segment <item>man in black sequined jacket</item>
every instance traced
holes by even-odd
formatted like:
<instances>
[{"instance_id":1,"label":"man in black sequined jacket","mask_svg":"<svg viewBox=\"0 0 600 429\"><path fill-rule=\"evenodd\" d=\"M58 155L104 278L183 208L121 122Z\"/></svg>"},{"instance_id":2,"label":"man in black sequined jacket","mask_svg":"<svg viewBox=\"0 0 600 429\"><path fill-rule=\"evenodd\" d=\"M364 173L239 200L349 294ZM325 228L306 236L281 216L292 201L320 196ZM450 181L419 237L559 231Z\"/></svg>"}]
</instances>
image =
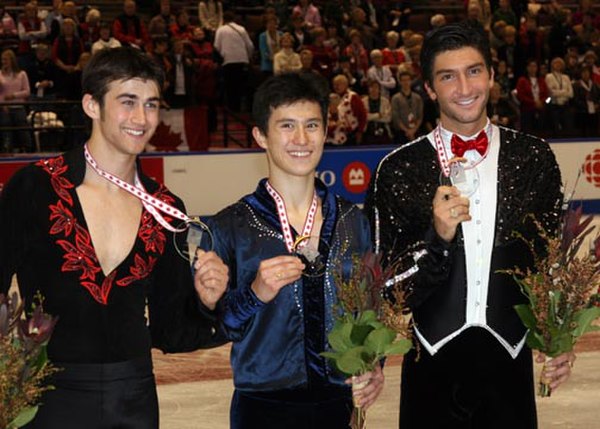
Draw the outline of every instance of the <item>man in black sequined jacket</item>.
<instances>
[{"instance_id":1,"label":"man in black sequined jacket","mask_svg":"<svg viewBox=\"0 0 600 429\"><path fill-rule=\"evenodd\" d=\"M512 307L526 300L513 279L497 270L531 267L532 259L526 246L512 234L516 231L529 238L535 238L537 231L529 214L549 228L556 228L561 198L559 169L549 146L541 139L492 124L487 117L486 106L493 80L488 42L480 28L466 22L443 27L429 34L424 44L421 59L426 90L440 108L440 124L434 131L392 152L380 162L369 190L365 208L370 219L377 251L392 261L410 248L419 271L404 282L413 316L415 341L420 343L420 358L413 349L405 358L403 365L400 414L400 428L537 428L531 351L525 344L526 329ZM555 357L547 374L554 389L569 376L573 354ZM459 192L457 178L452 186L441 186L458 158L464 185Z\"/></svg>"}]
</instances>

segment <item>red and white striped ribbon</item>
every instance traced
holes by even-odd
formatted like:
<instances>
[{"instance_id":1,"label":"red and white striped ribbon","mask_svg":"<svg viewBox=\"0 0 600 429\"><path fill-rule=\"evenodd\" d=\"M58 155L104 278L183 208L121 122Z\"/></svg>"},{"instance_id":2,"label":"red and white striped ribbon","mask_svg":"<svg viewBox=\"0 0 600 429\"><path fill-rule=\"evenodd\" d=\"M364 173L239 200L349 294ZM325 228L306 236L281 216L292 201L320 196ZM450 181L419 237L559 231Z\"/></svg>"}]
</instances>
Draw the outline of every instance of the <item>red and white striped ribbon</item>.
<instances>
[{"instance_id":1,"label":"red and white striped ribbon","mask_svg":"<svg viewBox=\"0 0 600 429\"><path fill-rule=\"evenodd\" d=\"M140 199L145 209L166 229L172 232L182 232L187 229L187 225L192 219L183 212L167 203L156 198L148 193L141 182L136 170L135 179L135 186L101 169L89 151L86 143L84 147L84 154L87 162L97 174L124 190L130 193ZM160 212L170 215L185 222L186 226L182 228L177 228L168 223Z\"/></svg>"},{"instance_id":2,"label":"red and white striped ribbon","mask_svg":"<svg viewBox=\"0 0 600 429\"><path fill-rule=\"evenodd\" d=\"M275 202L286 246L289 252L293 253L296 247L303 247L308 244L308 240L305 240L295 245L292 235L292 229L290 225L284 200L281 196L271 185L267 180L266 184L266 188L269 193ZM310 205L300 237L309 237L312 231L318 204L318 199L316 190L313 195L311 206Z\"/></svg>"}]
</instances>

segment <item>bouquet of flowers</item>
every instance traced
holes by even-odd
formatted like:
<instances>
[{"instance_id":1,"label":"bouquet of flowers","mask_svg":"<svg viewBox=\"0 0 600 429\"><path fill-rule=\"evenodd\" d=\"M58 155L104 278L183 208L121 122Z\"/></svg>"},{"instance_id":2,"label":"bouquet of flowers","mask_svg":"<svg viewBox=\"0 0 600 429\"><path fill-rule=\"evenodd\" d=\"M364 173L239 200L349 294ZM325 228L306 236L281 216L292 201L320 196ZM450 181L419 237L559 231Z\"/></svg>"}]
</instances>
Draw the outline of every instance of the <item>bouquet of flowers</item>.
<instances>
[{"instance_id":1,"label":"bouquet of flowers","mask_svg":"<svg viewBox=\"0 0 600 429\"><path fill-rule=\"evenodd\" d=\"M9 298L0 293L0 428L12 429L22 427L33 419L38 409L37 401L42 393L51 388L42 384L44 379L56 370L49 364L46 352L46 346L57 320L44 313L41 304L37 305L30 317L23 317L23 303L19 303L16 292Z\"/></svg>"},{"instance_id":2,"label":"bouquet of flowers","mask_svg":"<svg viewBox=\"0 0 600 429\"><path fill-rule=\"evenodd\" d=\"M348 376L356 376L374 370L383 358L392 355L403 355L412 348L409 332L409 323L405 313L403 291L397 289L389 290L389 281L395 273L396 265L392 264L384 270L381 265L381 255L368 253L362 257L356 256L352 258L351 274L345 276L339 272L334 275L337 290L339 311L333 328L328 336L331 351L321 353L342 373ZM351 423L352 429L364 429L366 420L366 411L355 405ZM384 299L384 293L391 294L390 299Z\"/></svg>"},{"instance_id":3,"label":"bouquet of flowers","mask_svg":"<svg viewBox=\"0 0 600 429\"><path fill-rule=\"evenodd\" d=\"M550 358L572 351L577 339L584 333L600 329L591 323L600 316L599 296L600 280L600 235L590 238L595 226L590 226L592 216L583 221L581 207L574 209L566 205L558 234L551 234L536 221L537 228L544 243L543 257L536 253L533 242L526 241L534 257L535 270L522 271L518 269L510 271L528 299L528 303L515 306L516 311L528 330L526 341L529 347L540 351ZM549 383L542 375L539 383L538 394L543 397L550 396L551 390ZM584 249L583 245L586 238L591 239L590 246Z\"/></svg>"}]
</instances>

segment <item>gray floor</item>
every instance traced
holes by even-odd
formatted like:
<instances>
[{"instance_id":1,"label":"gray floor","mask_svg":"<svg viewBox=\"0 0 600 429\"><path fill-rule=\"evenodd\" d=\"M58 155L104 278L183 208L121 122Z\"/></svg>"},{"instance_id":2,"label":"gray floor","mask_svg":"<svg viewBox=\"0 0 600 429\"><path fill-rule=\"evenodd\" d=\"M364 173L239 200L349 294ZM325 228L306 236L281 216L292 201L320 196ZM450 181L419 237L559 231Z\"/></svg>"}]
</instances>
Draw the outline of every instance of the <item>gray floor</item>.
<instances>
[{"instance_id":1,"label":"gray floor","mask_svg":"<svg viewBox=\"0 0 600 429\"><path fill-rule=\"evenodd\" d=\"M600 429L600 351L579 353L571 379L550 397L538 400L539 429L557 428L564 429ZM160 402L162 429L228 429L228 410L232 387L231 380L194 382L160 386L158 390ZM368 413L368 429L385 429L397 427L400 372L400 366L386 367L386 386L378 401Z\"/></svg>"}]
</instances>

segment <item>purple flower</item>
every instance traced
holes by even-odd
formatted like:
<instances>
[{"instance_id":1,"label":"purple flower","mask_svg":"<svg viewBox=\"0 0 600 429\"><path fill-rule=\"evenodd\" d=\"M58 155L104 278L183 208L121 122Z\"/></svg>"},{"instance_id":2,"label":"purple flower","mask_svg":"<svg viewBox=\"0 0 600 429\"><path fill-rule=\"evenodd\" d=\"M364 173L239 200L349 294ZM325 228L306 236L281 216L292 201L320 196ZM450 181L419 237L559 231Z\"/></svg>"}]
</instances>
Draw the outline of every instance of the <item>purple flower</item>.
<instances>
[{"instance_id":1,"label":"purple flower","mask_svg":"<svg viewBox=\"0 0 600 429\"><path fill-rule=\"evenodd\" d=\"M31 341L36 344L43 344L49 339L56 324L58 319L44 313L41 306L37 306L34 311L31 317L27 319L19 321L19 335L26 341Z\"/></svg>"}]
</instances>

